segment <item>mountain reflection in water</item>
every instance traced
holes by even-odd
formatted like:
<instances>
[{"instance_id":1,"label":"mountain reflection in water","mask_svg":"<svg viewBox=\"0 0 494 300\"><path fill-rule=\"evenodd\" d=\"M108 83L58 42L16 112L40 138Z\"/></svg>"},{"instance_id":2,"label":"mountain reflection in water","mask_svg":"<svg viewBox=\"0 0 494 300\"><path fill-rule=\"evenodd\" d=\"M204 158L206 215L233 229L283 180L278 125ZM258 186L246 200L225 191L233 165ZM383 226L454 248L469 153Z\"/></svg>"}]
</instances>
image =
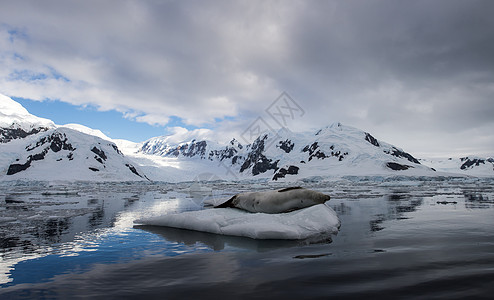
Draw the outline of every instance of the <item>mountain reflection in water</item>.
<instances>
[{"instance_id":1,"label":"mountain reflection in water","mask_svg":"<svg viewBox=\"0 0 494 300\"><path fill-rule=\"evenodd\" d=\"M115 298L163 297L172 298L213 298L228 296L239 298L292 298L365 297L434 298L444 299L490 297L494 291L494 200L494 181L489 179L465 179L400 181L392 180L359 181L353 179L329 182L307 182L303 185L333 196L327 204L336 211L341 221L340 232L324 243L312 244L302 241L262 241L168 228L134 225L133 221L141 217L200 209L202 201L211 197L228 197L240 191L283 187L283 184L215 183L201 183L209 188L202 193L190 190L191 183L169 184L165 183L129 184L125 183L54 185L40 183L34 184L0 185L0 298L70 298L74 297Z\"/></svg>"}]
</instances>

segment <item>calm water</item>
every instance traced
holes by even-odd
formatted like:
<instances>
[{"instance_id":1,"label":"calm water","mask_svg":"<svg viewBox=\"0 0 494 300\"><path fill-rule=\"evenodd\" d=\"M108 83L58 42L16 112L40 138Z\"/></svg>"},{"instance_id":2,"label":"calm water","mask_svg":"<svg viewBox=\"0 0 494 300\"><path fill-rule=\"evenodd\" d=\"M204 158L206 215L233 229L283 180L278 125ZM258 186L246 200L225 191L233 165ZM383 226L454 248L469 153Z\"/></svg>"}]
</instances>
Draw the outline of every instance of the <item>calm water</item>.
<instances>
[{"instance_id":1,"label":"calm water","mask_svg":"<svg viewBox=\"0 0 494 300\"><path fill-rule=\"evenodd\" d=\"M366 297L448 299L465 298L493 298L494 291L494 179L455 179L427 181L360 180L349 178L335 182L304 182L300 184L329 194L333 197L328 203L339 215L342 225L340 231L331 242L313 245L290 241L262 241L156 227L134 226L133 220L145 216L184 211L202 209L202 201L210 197L227 197L240 191L282 187L274 184L189 184L85 184L61 185L54 183L0 185L0 299L35 298L119 298L152 298L167 299L232 297L237 298L266 298L281 297L292 299L362 298Z\"/></svg>"}]
</instances>

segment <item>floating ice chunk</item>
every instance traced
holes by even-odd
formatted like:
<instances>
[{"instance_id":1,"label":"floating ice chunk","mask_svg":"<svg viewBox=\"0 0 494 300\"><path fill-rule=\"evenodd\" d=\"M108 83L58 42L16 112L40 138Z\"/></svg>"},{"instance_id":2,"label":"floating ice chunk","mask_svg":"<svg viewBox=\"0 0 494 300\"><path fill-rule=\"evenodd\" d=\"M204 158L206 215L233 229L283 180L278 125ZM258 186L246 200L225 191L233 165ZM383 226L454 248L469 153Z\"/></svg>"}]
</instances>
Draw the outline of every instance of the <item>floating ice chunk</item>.
<instances>
[{"instance_id":1,"label":"floating ice chunk","mask_svg":"<svg viewBox=\"0 0 494 300\"><path fill-rule=\"evenodd\" d=\"M298 240L309 239L336 234L340 225L340 222L335 211L329 207L323 204L317 205L287 213L277 214L253 213L233 208L224 208L210 209L172 214L138 220L134 222L137 223L147 225L171 227L212 233L226 235L247 237L255 239L277 239Z\"/></svg>"}]
</instances>

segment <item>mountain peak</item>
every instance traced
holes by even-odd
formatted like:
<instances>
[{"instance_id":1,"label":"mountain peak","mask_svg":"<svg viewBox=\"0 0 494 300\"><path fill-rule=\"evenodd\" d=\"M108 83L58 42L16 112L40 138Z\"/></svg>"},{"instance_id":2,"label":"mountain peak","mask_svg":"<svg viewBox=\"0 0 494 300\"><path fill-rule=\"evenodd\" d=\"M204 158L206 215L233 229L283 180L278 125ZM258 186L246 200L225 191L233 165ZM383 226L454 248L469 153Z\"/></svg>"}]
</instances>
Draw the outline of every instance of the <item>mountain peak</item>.
<instances>
[{"instance_id":1,"label":"mountain peak","mask_svg":"<svg viewBox=\"0 0 494 300\"><path fill-rule=\"evenodd\" d=\"M26 131L36 127L53 128L56 126L51 120L38 117L31 114L20 104L9 97L4 95L0 94L0 127L9 128L20 128Z\"/></svg>"},{"instance_id":2,"label":"mountain peak","mask_svg":"<svg viewBox=\"0 0 494 300\"><path fill-rule=\"evenodd\" d=\"M112 139L107 136L102 132L99 130L90 128L86 126L79 124L69 123L59 127L63 127L75 130L89 135L96 136L105 140L112 141Z\"/></svg>"},{"instance_id":3,"label":"mountain peak","mask_svg":"<svg viewBox=\"0 0 494 300\"><path fill-rule=\"evenodd\" d=\"M420 164L413 156L394 146L378 140L365 131L336 122L319 130L315 135L305 132L292 132L284 127L276 132L260 133L252 143L240 147L234 138L229 144L225 145L206 140L177 144L168 143L166 139L153 139L143 143L139 151L144 154L152 154L176 161L180 166L181 171L185 171L184 166L195 166L189 171L196 172L202 165L210 172L217 169L237 179L246 178L262 178L270 180L292 180L316 176L375 175L408 174L413 175L432 174L433 170Z\"/></svg>"},{"instance_id":4,"label":"mountain peak","mask_svg":"<svg viewBox=\"0 0 494 300\"><path fill-rule=\"evenodd\" d=\"M342 124L339 122L335 122L330 125L327 127L334 129L342 127Z\"/></svg>"}]
</instances>

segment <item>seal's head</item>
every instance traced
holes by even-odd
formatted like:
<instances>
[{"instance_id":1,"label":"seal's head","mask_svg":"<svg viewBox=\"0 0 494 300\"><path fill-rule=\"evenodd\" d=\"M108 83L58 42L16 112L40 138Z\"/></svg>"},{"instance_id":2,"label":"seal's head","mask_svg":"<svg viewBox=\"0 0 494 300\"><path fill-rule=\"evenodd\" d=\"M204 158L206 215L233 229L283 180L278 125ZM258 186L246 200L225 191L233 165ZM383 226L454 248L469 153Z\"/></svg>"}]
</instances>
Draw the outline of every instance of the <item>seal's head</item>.
<instances>
[{"instance_id":1,"label":"seal's head","mask_svg":"<svg viewBox=\"0 0 494 300\"><path fill-rule=\"evenodd\" d=\"M310 198L317 204L322 204L329 200L330 200L330 196L316 191L313 191L309 190L310 194Z\"/></svg>"},{"instance_id":2,"label":"seal's head","mask_svg":"<svg viewBox=\"0 0 494 300\"><path fill-rule=\"evenodd\" d=\"M325 199L323 203L330 200L330 196L328 195L322 194L324 195L324 199Z\"/></svg>"},{"instance_id":3,"label":"seal's head","mask_svg":"<svg viewBox=\"0 0 494 300\"><path fill-rule=\"evenodd\" d=\"M330 200L330 196L325 194L322 194L322 192L319 199L321 199L321 203L325 203L325 202Z\"/></svg>"}]
</instances>

